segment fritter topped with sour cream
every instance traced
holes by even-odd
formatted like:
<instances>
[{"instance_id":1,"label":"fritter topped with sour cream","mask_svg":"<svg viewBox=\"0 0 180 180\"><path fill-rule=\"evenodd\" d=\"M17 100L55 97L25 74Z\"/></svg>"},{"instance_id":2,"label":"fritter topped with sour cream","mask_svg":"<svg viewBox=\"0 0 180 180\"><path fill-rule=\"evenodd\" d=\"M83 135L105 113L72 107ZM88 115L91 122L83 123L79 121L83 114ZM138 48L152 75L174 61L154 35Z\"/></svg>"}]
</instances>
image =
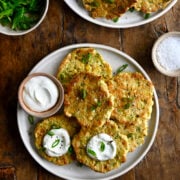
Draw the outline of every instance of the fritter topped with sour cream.
<instances>
[{"instance_id":1,"label":"fritter topped with sour cream","mask_svg":"<svg viewBox=\"0 0 180 180\"><path fill-rule=\"evenodd\" d=\"M94 170L99 172L103 172L104 173L112 170L118 168L121 164L122 163L126 161L126 156L128 152L129 149L128 140L126 136L121 134L119 131L118 127L115 122L108 120L107 120L105 124L101 127L92 127L90 128L82 127L79 133L74 136L72 143L77 159L79 162L84 164ZM89 149L88 151L87 147L88 141L94 136L99 134L101 133L105 133L112 137L116 144L116 154L114 158L102 161L94 159L87 154L87 150L88 152L89 150L92 155L96 156L95 152ZM104 146L101 145L100 150L103 154L103 151L109 151L108 147Z\"/></svg>"},{"instance_id":2,"label":"fritter topped with sour cream","mask_svg":"<svg viewBox=\"0 0 180 180\"><path fill-rule=\"evenodd\" d=\"M44 151L46 150L43 146L43 140L46 134L52 135L51 130L51 129L55 129L62 128L66 129L70 136L71 139L75 134L79 132L80 128L80 126L76 119L74 118L69 118L67 117L63 114L60 115L55 115L48 118L44 119L38 123L37 123L34 131L35 145L40 155L47 160L55 164L59 165L63 165L68 164L75 160L75 154L71 152L71 149L69 149L67 153L61 156L55 157L47 155L48 154Z\"/></svg>"}]
</instances>

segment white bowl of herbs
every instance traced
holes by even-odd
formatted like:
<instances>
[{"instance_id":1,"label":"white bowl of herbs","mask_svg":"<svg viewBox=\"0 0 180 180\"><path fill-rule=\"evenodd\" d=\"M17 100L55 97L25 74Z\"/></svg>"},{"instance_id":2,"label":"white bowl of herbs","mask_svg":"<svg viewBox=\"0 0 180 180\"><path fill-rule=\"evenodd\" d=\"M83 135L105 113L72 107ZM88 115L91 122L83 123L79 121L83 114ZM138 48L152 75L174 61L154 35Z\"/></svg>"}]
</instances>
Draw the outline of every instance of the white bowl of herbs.
<instances>
[{"instance_id":1,"label":"white bowl of herbs","mask_svg":"<svg viewBox=\"0 0 180 180\"><path fill-rule=\"evenodd\" d=\"M47 13L49 5L49 0L0 0L0 33L7 35L16 36L23 35L28 33L32 31L39 26L44 19Z\"/></svg>"}]
</instances>

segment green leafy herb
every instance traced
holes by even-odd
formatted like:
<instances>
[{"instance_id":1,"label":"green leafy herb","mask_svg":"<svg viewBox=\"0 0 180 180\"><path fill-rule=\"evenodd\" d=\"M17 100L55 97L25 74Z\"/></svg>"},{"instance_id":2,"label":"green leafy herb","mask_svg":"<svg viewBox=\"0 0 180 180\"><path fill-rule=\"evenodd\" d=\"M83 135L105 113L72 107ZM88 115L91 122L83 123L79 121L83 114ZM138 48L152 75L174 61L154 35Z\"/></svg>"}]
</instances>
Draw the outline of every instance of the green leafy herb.
<instances>
[{"instance_id":1,"label":"green leafy herb","mask_svg":"<svg viewBox=\"0 0 180 180\"><path fill-rule=\"evenodd\" d=\"M5 26L8 26L14 30L25 30L30 28L39 20L43 10L44 4L46 2L39 0L7 0L0 0L0 23Z\"/></svg>"},{"instance_id":2,"label":"green leafy herb","mask_svg":"<svg viewBox=\"0 0 180 180\"><path fill-rule=\"evenodd\" d=\"M89 3L90 6L94 8L99 7L99 2L98 2L95 0L93 2Z\"/></svg>"},{"instance_id":3,"label":"green leafy herb","mask_svg":"<svg viewBox=\"0 0 180 180\"><path fill-rule=\"evenodd\" d=\"M127 134L128 139L129 138L132 138L133 134L131 133Z\"/></svg>"},{"instance_id":4,"label":"green leafy herb","mask_svg":"<svg viewBox=\"0 0 180 180\"><path fill-rule=\"evenodd\" d=\"M150 17L150 13L146 13L144 16L144 19L148 19Z\"/></svg>"},{"instance_id":5,"label":"green leafy herb","mask_svg":"<svg viewBox=\"0 0 180 180\"><path fill-rule=\"evenodd\" d=\"M81 61L85 64L87 64L92 56L92 54L90 53L87 54L82 56L82 57Z\"/></svg>"},{"instance_id":6,"label":"green leafy herb","mask_svg":"<svg viewBox=\"0 0 180 180\"><path fill-rule=\"evenodd\" d=\"M71 146L68 148L68 152L69 154L73 154L74 150L72 146Z\"/></svg>"},{"instance_id":7,"label":"green leafy herb","mask_svg":"<svg viewBox=\"0 0 180 180\"><path fill-rule=\"evenodd\" d=\"M127 102L124 106L124 109L129 109L131 105L132 104L128 102L128 104Z\"/></svg>"},{"instance_id":8,"label":"green leafy herb","mask_svg":"<svg viewBox=\"0 0 180 180\"><path fill-rule=\"evenodd\" d=\"M122 98L122 100L125 104L124 105L124 109L129 109L133 103L134 98L126 97L128 98L124 97L126 98Z\"/></svg>"},{"instance_id":9,"label":"green leafy herb","mask_svg":"<svg viewBox=\"0 0 180 180\"><path fill-rule=\"evenodd\" d=\"M47 131L49 132L47 133L49 136L53 136L55 134L51 131Z\"/></svg>"},{"instance_id":10,"label":"green leafy herb","mask_svg":"<svg viewBox=\"0 0 180 180\"><path fill-rule=\"evenodd\" d=\"M128 64L125 64L123 65L117 69L117 74L125 70L128 66Z\"/></svg>"},{"instance_id":11,"label":"green leafy herb","mask_svg":"<svg viewBox=\"0 0 180 180\"><path fill-rule=\"evenodd\" d=\"M60 142L60 139L56 139L52 144L51 148L52 147L53 148L57 146Z\"/></svg>"},{"instance_id":12,"label":"green leafy herb","mask_svg":"<svg viewBox=\"0 0 180 180\"><path fill-rule=\"evenodd\" d=\"M137 127L136 130L137 132L141 132L141 127Z\"/></svg>"},{"instance_id":13,"label":"green leafy herb","mask_svg":"<svg viewBox=\"0 0 180 180\"><path fill-rule=\"evenodd\" d=\"M78 167L82 167L83 165L83 163L78 162L76 163Z\"/></svg>"},{"instance_id":14,"label":"green leafy herb","mask_svg":"<svg viewBox=\"0 0 180 180\"><path fill-rule=\"evenodd\" d=\"M85 99L87 95L87 91L84 89L80 89L80 93L79 91L80 95L80 98L84 100Z\"/></svg>"},{"instance_id":15,"label":"green leafy herb","mask_svg":"<svg viewBox=\"0 0 180 180\"><path fill-rule=\"evenodd\" d=\"M102 153L105 149L105 145L104 142L101 142L100 146L100 150Z\"/></svg>"},{"instance_id":16,"label":"green leafy herb","mask_svg":"<svg viewBox=\"0 0 180 180\"><path fill-rule=\"evenodd\" d=\"M67 76L66 78L65 74L60 74L58 79L63 83L65 83L67 80Z\"/></svg>"},{"instance_id":17,"label":"green leafy herb","mask_svg":"<svg viewBox=\"0 0 180 180\"><path fill-rule=\"evenodd\" d=\"M100 107L102 103L101 103L99 100L96 104L91 107L92 112L93 111L98 107Z\"/></svg>"},{"instance_id":18,"label":"green leafy herb","mask_svg":"<svg viewBox=\"0 0 180 180\"><path fill-rule=\"evenodd\" d=\"M41 152L45 152L46 148L44 147L40 147L42 148L39 148L40 153Z\"/></svg>"},{"instance_id":19,"label":"green leafy herb","mask_svg":"<svg viewBox=\"0 0 180 180\"><path fill-rule=\"evenodd\" d=\"M28 120L31 125L35 124L34 123L34 117L32 115L28 115Z\"/></svg>"},{"instance_id":20,"label":"green leafy herb","mask_svg":"<svg viewBox=\"0 0 180 180\"><path fill-rule=\"evenodd\" d=\"M106 3L113 3L115 1L113 0L105 0Z\"/></svg>"},{"instance_id":21,"label":"green leafy herb","mask_svg":"<svg viewBox=\"0 0 180 180\"><path fill-rule=\"evenodd\" d=\"M88 149L87 152L93 156L96 156L95 150L94 152L92 149Z\"/></svg>"},{"instance_id":22,"label":"green leafy herb","mask_svg":"<svg viewBox=\"0 0 180 180\"><path fill-rule=\"evenodd\" d=\"M129 8L130 13L131 12L134 12L135 8L133 7Z\"/></svg>"},{"instance_id":23,"label":"green leafy herb","mask_svg":"<svg viewBox=\"0 0 180 180\"><path fill-rule=\"evenodd\" d=\"M117 18L113 18L113 22L116 22L114 23L118 22L119 18L120 17L115 17Z\"/></svg>"}]
</instances>

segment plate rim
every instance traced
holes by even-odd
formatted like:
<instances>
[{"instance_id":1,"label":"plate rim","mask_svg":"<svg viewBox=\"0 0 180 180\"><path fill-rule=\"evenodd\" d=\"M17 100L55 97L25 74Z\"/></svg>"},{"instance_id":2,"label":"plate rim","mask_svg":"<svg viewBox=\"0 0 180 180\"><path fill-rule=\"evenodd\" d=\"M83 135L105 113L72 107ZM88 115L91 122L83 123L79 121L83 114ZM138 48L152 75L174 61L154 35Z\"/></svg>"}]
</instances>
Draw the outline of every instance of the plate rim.
<instances>
[{"instance_id":1,"label":"plate rim","mask_svg":"<svg viewBox=\"0 0 180 180\"><path fill-rule=\"evenodd\" d=\"M39 65L40 64L47 60L50 57L58 53L60 52L58 51L65 51L76 48L87 47L87 46L90 47L98 48L107 50L107 49L120 55L126 58L127 59L135 64L136 67L138 67L145 77L149 80L151 80L149 76L146 72L137 61L136 61L130 56L122 51L117 49L113 47L102 44L90 43L81 43L77 44L74 44L65 46L58 49L52 52L45 56L33 67L29 73L30 74L34 72ZM156 137L157 132L159 123L159 106L158 97L155 89L154 87L153 93L154 97L155 115L155 123L152 136L146 148L144 149L142 154L136 158L136 162L135 160L128 168L126 168L121 172L114 174L110 175L106 178L107 177L94 178L97 180L107 180L110 178L116 178L121 176L129 171L133 168L143 159L150 149L153 144ZM23 143L26 149L34 160L38 163L38 165L42 167L49 172L54 175L61 178L72 180L79 180L79 178L69 177L62 175L63 176L56 175L58 174L48 169L45 165L40 162L39 161L36 157L32 155L32 153L28 147L27 142L25 142L23 136L22 131L20 127L20 120L18 120L18 115L20 107L19 102L17 102L17 123L20 136ZM38 156L37 153L36 151L36 156ZM88 180L88 179L89 178L85 179Z\"/></svg>"},{"instance_id":2,"label":"plate rim","mask_svg":"<svg viewBox=\"0 0 180 180\"><path fill-rule=\"evenodd\" d=\"M84 17L82 12L81 14L81 12L76 10L77 9L72 8L68 2L70 0L64 0L65 4L75 13L85 20L97 25L109 28L120 29L124 29L128 28L135 27L139 26L144 25L153 21L164 15L166 13L176 4L178 0L171 0L173 1L169 3L165 9L161 10L159 11L161 12L157 12L157 14L147 19L141 20L143 21L133 23L131 24L124 25L118 24L120 25L116 24L112 24L104 23L95 19L94 19L90 16L89 15L85 16Z\"/></svg>"}]
</instances>

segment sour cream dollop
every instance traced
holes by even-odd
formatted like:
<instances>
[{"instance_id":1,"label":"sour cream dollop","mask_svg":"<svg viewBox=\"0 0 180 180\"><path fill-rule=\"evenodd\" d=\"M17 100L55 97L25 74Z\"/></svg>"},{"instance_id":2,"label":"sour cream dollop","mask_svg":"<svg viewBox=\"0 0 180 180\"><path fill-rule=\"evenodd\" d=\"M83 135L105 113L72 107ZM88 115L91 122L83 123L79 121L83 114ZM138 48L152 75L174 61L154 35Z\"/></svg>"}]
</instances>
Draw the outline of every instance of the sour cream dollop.
<instances>
[{"instance_id":1,"label":"sour cream dollop","mask_svg":"<svg viewBox=\"0 0 180 180\"><path fill-rule=\"evenodd\" d=\"M87 153L91 158L96 159L102 161L109 160L114 158L116 154L116 144L112 137L105 133L100 133L100 134L93 136L89 141L86 148Z\"/></svg>"},{"instance_id":2,"label":"sour cream dollop","mask_svg":"<svg viewBox=\"0 0 180 180\"><path fill-rule=\"evenodd\" d=\"M44 137L43 142L43 146L47 155L53 157L58 157L63 155L67 153L70 146L70 138L69 134L66 129L62 128L58 129L51 129Z\"/></svg>"},{"instance_id":3,"label":"sour cream dollop","mask_svg":"<svg viewBox=\"0 0 180 180\"><path fill-rule=\"evenodd\" d=\"M25 84L23 92L23 100L27 107L28 107L32 110L38 112L42 112L47 110L53 107L56 103L58 99L59 93L58 94L58 89L55 83L50 79L44 76L38 76L32 78Z\"/></svg>"}]
</instances>

